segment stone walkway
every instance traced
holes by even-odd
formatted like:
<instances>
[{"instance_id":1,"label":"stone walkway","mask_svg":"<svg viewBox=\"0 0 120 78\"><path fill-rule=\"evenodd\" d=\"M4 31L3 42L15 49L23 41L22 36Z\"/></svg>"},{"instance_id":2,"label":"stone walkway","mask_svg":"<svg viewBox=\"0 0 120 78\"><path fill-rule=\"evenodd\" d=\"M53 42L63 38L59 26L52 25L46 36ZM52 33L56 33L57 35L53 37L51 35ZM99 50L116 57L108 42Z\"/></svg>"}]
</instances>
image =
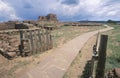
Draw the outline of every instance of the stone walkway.
<instances>
[{"instance_id":1,"label":"stone walkway","mask_svg":"<svg viewBox=\"0 0 120 78\"><path fill-rule=\"evenodd\" d=\"M107 31L113 29L112 27L107 27L109 28L105 28L103 29L90 32L84 34L79 36L72 40L62 46L57 48L58 49L55 49L52 55L41 61L39 65L35 68L28 72L24 74L20 77L18 78L63 78L64 74L67 70L70 65L77 55L78 53L84 45L88 40L90 38L94 35L98 33L98 32L102 32Z\"/></svg>"}]
</instances>

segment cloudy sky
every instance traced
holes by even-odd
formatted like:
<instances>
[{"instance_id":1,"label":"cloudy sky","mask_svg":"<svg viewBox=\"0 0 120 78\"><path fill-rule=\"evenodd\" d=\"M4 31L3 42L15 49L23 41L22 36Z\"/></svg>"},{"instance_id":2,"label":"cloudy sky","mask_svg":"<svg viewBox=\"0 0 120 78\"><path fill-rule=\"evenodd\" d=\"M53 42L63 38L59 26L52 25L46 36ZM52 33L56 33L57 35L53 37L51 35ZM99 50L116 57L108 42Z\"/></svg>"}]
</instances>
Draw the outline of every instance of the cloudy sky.
<instances>
[{"instance_id":1,"label":"cloudy sky","mask_svg":"<svg viewBox=\"0 0 120 78\"><path fill-rule=\"evenodd\" d=\"M87 20L106 20L110 19L115 20L120 20L120 0L0 0L0 21L15 20L36 19L38 18L36 17L43 15L47 15L49 13L53 13L57 14L59 20L64 21L70 21Z\"/></svg>"}]
</instances>

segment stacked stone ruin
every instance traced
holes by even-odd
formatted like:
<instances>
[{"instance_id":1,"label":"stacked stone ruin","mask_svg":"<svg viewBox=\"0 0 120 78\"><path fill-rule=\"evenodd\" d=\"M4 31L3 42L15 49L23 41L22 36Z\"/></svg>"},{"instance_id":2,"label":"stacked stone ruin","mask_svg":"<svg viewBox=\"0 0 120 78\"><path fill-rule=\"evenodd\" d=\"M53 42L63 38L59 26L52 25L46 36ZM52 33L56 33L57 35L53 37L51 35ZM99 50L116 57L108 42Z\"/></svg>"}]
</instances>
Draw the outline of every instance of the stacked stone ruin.
<instances>
[{"instance_id":1,"label":"stacked stone ruin","mask_svg":"<svg viewBox=\"0 0 120 78\"><path fill-rule=\"evenodd\" d=\"M38 21L58 21L56 14L49 14L46 16L40 16L38 17Z\"/></svg>"},{"instance_id":2,"label":"stacked stone ruin","mask_svg":"<svg viewBox=\"0 0 120 78\"><path fill-rule=\"evenodd\" d=\"M22 22L16 21L12 21L4 22L0 23L0 30L4 30L13 29L27 29L36 27L37 23L38 22L30 20L26 20Z\"/></svg>"},{"instance_id":3,"label":"stacked stone ruin","mask_svg":"<svg viewBox=\"0 0 120 78\"><path fill-rule=\"evenodd\" d=\"M37 21L31 20L24 20L23 23L25 23L32 24L36 26L37 25Z\"/></svg>"},{"instance_id":4,"label":"stacked stone ruin","mask_svg":"<svg viewBox=\"0 0 120 78\"><path fill-rule=\"evenodd\" d=\"M8 58L16 56L16 53L20 50L18 48L18 44L20 44L19 37L18 35L12 36L14 34L7 33L3 33L5 34L0 34L0 52L4 55L6 55L7 52L8 55L6 56L10 56L6 58Z\"/></svg>"}]
</instances>

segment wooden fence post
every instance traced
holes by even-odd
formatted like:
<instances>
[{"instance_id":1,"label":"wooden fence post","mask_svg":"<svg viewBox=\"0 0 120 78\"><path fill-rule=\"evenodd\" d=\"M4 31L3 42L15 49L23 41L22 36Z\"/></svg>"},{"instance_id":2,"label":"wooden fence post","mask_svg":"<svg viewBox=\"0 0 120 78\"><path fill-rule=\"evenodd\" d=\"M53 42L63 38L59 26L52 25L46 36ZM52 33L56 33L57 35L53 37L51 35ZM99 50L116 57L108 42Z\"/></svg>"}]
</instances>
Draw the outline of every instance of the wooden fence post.
<instances>
[{"instance_id":1,"label":"wooden fence post","mask_svg":"<svg viewBox=\"0 0 120 78\"><path fill-rule=\"evenodd\" d=\"M23 31L20 31L20 46L19 44L20 56L21 54L22 56L24 47L23 42Z\"/></svg>"},{"instance_id":2,"label":"wooden fence post","mask_svg":"<svg viewBox=\"0 0 120 78\"><path fill-rule=\"evenodd\" d=\"M108 35L101 35L100 43L99 52L98 62L96 72L96 77L94 78L104 78L105 67L106 57L106 51L107 45Z\"/></svg>"}]
</instances>

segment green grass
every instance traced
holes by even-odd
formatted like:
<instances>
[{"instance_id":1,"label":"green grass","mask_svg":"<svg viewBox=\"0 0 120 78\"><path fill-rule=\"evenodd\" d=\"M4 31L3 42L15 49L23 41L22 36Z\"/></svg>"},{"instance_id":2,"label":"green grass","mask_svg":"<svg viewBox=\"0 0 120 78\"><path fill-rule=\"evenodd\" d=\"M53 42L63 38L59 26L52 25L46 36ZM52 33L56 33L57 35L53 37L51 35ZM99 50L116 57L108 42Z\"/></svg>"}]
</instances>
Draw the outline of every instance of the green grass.
<instances>
[{"instance_id":1,"label":"green grass","mask_svg":"<svg viewBox=\"0 0 120 78\"><path fill-rule=\"evenodd\" d=\"M115 29L108 32L107 33L109 36L108 44L107 53L106 68L106 72L107 71L117 67L120 67L120 25L109 25L111 26L115 28Z\"/></svg>"}]
</instances>

